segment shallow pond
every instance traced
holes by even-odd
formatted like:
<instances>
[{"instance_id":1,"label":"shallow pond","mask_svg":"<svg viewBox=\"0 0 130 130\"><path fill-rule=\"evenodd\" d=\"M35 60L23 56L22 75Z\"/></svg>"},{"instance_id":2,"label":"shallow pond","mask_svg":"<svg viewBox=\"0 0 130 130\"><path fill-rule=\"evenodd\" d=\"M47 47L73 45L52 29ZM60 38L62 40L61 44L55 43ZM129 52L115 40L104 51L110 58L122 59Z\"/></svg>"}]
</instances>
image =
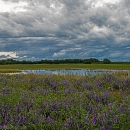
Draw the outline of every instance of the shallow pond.
<instances>
[{"instance_id":1,"label":"shallow pond","mask_svg":"<svg viewBox=\"0 0 130 130\"><path fill-rule=\"evenodd\" d=\"M64 69L60 70L22 70L21 73L24 74L56 74L67 75L65 74L74 75L81 75L81 76L86 75L90 75L105 74L109 74L113 72L128 72L128 76L130 74L130 70L113 70L99 69L92 69L94 70L90 69Z\"/></svg>"}]
</instances>

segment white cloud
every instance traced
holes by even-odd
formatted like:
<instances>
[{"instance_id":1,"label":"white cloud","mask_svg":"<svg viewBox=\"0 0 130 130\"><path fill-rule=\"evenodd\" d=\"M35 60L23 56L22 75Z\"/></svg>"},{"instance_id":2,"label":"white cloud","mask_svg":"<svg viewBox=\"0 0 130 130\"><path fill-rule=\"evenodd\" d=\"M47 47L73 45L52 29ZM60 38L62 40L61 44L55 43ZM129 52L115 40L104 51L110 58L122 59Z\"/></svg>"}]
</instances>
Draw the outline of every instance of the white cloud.
<instances>
[{"instance_id":1,"label":"white cloud","mask_svg":"<svg viewBox=\"0 0 130 130\"><path fill-rule=\"evenodd\" d=\"M67 53L63 50L61 50L61 51L53 54L53 57L59 57L65 55Z\"/></svg>"},{"instance_id":2,"label":"white cloud","mask_svg":"<svg viewBox=\"0 0 130 130\"><path fill-rule=\"evenodd\" d=\"M15 12L15 13L19 12L23 12L27 11L26 7L28 6L27 2L21 2L23 1L15 3L3 1L1 0L0 3L0 12Z\"/></svg>"},{"instance_id":3,"label":"white cloud","mask_svg":"<svg viewBox=\"0 0 130 130\"><path fill-rule=\"evenodd\" d=\"M61 51L53 54L53 57L59 57L67 55L70 53L74 52L78 50L81 50L81 48L67 48L69 49L59 50Z\"/></svg>"},{"instance_id":4,"label":"white cloud","mask_svg":"<svg viewBox=\"0 0 130 130\"><path fill-rule=\"evenodd\" d=\"M19 57L16 52L0 52L0 56L2 59L4 58L5 59L5 58L19 58ZM2 57L4 57L2 58Z\"/></svg>"}]
</instances>

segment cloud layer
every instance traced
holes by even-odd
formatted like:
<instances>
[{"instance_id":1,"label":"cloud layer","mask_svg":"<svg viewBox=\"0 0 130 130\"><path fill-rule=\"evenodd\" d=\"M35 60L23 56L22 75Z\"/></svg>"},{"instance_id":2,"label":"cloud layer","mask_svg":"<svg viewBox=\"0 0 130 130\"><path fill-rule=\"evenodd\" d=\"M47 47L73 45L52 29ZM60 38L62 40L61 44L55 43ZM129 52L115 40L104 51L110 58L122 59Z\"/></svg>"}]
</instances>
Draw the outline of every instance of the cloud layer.
<instances>
[{"instance_id":1,"label":"cloud layer","mask_svg":"<svg viewBox=\"0 0 130 130\"><path fill-rule=\"evenodd\" d=\"M130 4L129 0L113 0L111 3L111 0L96 0L96 2L92 0L54 0L36 0L38 1L30 0L1 0L0 3L0 53L1 55L3 52L3 56L8 58L8 55L5 54L5 52L14 53L13 58L23 60L23 59L28 60L52 59L71 58L89 58L93 57L101 60L105 58L116 61L129 61L130 51L130 7L129 9Z\"/></svg>"}]
</instances>

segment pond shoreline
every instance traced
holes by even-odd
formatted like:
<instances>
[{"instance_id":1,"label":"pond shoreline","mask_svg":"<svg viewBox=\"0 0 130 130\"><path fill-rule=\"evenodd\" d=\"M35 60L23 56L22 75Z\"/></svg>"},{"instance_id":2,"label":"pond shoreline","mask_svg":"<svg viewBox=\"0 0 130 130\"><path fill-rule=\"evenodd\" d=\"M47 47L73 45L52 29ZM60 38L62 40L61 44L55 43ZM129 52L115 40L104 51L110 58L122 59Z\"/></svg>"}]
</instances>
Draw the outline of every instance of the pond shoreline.
<instances>
[{"instance_id":1,"label":"pond shoreline","mask_svg":"<svg viewBox=\"0 0 130 130\"><path fill-rule=\"evenodd\" d=\"M28 70L32 71L33 70L38 70L36 71L43 70L48 70L52 71L59 70L84 70L82 69L87 70L93 70L97 71L98 70L105 71L109 71L110 70L111 71L118 70L122 71L120 70L125 71L130 71L130 69L125 68L127 69L121 68L123 69L119 68L58 68L60 69L56 68L47 68L49 69L41 68L34 68L36 69L32 68L28 69L29 68L25 69L0 69L0 73L16 73L14 72L18 73L16 72L21 72L25 70L25 71Z\"/></svg>"},{"instance_id":2,"label":"pond shoreline","mask_svg":"<svg viewBox=\"0 0 130 130\"><path fill-rule=\"evenodd\" d=\"M88 69L80 68L82 69L78 68L73 68L75 69L27 69L21 70L17 72L18 71L10 72L6 71L6 73L0 73L1 74L7 74L11 75L18 74L37 74L44 75L48 74L47 75L49 74L54 75L59 75L57 74L64 75L76 75L80 76L91 75L106 74L117 73L127 73L128 77L130 76L130 70L112 69Z\"/></svg>"}]
</instances>

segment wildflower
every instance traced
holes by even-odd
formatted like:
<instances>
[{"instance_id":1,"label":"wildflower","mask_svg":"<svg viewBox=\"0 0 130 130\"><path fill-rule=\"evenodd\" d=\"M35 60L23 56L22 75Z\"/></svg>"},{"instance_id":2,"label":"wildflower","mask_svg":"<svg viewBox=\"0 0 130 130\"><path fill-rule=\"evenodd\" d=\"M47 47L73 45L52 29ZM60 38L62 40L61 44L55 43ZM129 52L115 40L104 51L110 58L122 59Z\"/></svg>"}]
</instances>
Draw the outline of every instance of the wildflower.
<instances>
[{"instance_id":1,"label":"wildflower","mask_svg":"<svg viewBox=\"0 0 130 130\"><path fill-rule=\"evenodd\" d=\"M115 116L113 120L114 120L114 123L117 123L118 121L118 120Z\"/></svg>"},{"instance_id":2,"label":"wildflower","mask_svg":"<svg viewBox=\"0 0 130 130\"><path fill-rule=\"evenodd\" d=\"M21 106L17 106L17 112L20 113L21 111Z\"/></svg>"},{"instance_id":3,"label":"wildflower","mask_svg":"<svg viewBox=\"0 0 130 130\"><path fill-rule=\"evenodd\" d=\"M100 80L97 84L97 86L100 90L101 84Z\"/></svg>"},{"instance_id":4,"label":"wildflower","mask_svg":"<svg viewBox=\"0 0 130 130\"><path fill-rule=\"evenodd\" d=\"M47 122L51 124L54 124L55 122L53 119L52 120L50 116L49 115L46 119Z\"/></svg>"},{"instance_id":5,"label":"wildflower","mask_svg":"<svg viewBox=\"0 0 130 130\"><path fill-rule=\"evenodd\" d=\"M31 109L31 104L29 102L25 105L27 105L27 110L29 113L30 107Z\"/></svg>"},{"instance_id":6,"label":"wildflower","mask_svg":"<svg viewBox=\"0 0 130 130\"><path fill-rule=\"evenodd\" d=\"M92 119L92 124L95 125L97 124L97 116L96 113Z\"/></svg>"},{"instance_id":7,"label":"wildflower","mask_svg":"<svg viewBox=\"0 0 130 130\"><path fill-rule=\"evenodd\" d=\"M108 129L103 126L102 127L101 125L100 130L106 130Z\"/></svg>"}]
</instances>

